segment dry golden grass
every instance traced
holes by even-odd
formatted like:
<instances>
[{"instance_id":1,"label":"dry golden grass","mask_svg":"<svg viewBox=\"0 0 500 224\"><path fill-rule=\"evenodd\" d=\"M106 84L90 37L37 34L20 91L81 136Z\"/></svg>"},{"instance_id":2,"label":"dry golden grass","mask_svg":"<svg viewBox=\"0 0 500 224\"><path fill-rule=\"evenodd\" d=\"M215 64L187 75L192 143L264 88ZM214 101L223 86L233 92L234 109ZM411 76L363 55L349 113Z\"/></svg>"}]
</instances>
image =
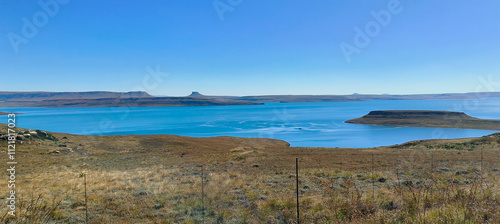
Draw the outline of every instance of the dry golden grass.
<instances>
[{"instance_id":1,"label":"dry golden grass","mask_svg":"<svg viewBox=\"0 0 500 224\"><path fill-rule=\"evenodd\" d=\"M83 172L87 177L87 187L89 218L90 223L201 223L204 215L205 223L295 223L295 158L299 158L299 182L302 223L500 223L499 164L500 156L500 135L473 139L418 141L396 146L367 149L319 148L295 148L282 141L267 139L250 139L226 137L208 138L194 138L162 135L148 136L83 136L53 133L58 141L34 139L17 143L18 169L17 173L18 219L10 219L10 223L81 223L85 221L85 206ZM204 210L201 199L201 164L204 168ZM0 163L7 164L4 150L0 156ZM484 171L480 170L481 150L484 158ZM1 178L0 185L6 189L6 178ZM0 197L7 198L6 190L0 192ZM7 210L3 206L0 210L2 216ZM0 145L5 149L6 142L0 140ZM374 158L373 176L371 163L373 154Z\"/></svg>"}]
</instances>

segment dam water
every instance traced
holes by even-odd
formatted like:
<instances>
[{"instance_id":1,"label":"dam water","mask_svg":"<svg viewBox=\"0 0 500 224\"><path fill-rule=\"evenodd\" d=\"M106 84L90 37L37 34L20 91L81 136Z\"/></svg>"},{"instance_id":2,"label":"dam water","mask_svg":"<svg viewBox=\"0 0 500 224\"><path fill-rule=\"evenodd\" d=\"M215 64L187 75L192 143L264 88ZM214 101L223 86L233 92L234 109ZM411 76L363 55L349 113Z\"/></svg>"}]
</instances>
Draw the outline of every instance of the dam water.
<instances>
[{"instance_id":1,"label":"dam water","mask_svg":"<svg viewBox=\"0 0 500 224\"><path fill-rule=\"evenodd\" d=\"M294 103L268 103L264 105L240 106L175 107L131 107L77 108L0 108L0 111L18 112L16 123L18 127L64 133L94 135L134 135L167 134L197 137L227 136L261 138L271 138L285 140L293 146L332 147L372 147L399 144L412 140L431 139L478 137L494 133L498 131L444 128L390 127L353 124L344 123L343 121L363 116L373 110L434 110L461 111L471 116L486 119L500 119L500 98L484 98L482 99L454 100L395 100L348 102ZM0 116L0 123L7 123L7 116Z\"/></svg>"}]
</instances>

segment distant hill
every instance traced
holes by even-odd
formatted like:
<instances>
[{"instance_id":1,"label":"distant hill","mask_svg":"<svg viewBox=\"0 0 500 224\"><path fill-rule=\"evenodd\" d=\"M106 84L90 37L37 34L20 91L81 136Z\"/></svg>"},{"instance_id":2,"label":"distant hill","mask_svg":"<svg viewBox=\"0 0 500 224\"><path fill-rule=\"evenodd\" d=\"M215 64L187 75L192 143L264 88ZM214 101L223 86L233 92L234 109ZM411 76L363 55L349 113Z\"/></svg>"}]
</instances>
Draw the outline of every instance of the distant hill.
<instances>
[{"instance_id":1,"label":"distant hill","mask_svg":"<svg viewBox=\"0 0 500 224\"><path fill-rule=\"evenodd\" d=\"M458 93L436 94L427 94L405 95L392 95L384 94L380 95L374 94L363 94L341 95L272 95L250 96L213 96L203 95L198 92L193 92L190 97L204 98L218 100L248 101L260 103L277 102L285 103L308 102L336 102L359 101L386 100L422 100L445 99L471 99L493 97L500 97L500 92L476 93Z\"/></svg>"},{"instance_id":2,"label":"distant hill","mask_svg":"<svg viewBox=\"0 0 500 224\"><path fill-rule=\"evenodd\" d=\"M142 91L130 92L112 92L102 91L80 92L10 92L0 91L0 102L5 101L35 101L50 100L54 100L73 99L71 100L80 99L90 99L113 98L148 98L152 96L147 93Z\"/></svg>"},{"instance_id":3,"label":"distant hill","mask_svg":"<svg viewBox=\"0 0 500 224\"><path fill-rule=\"evenodd\" d=\"M187 97L206 97L198 92L194 91Z\"/></svg>"},{"instance_id":4,"label":"distant hill","mask_svg":"<svg viewBox=\"0 0 500 224\"><path fill-rule=\"evenodd\" d=\"M194 97L154 97L145 92L0 92L0 107L155 107L178 106L206 106L229 105L255 105L261 103L213 99Z\"/></svg>"},{"instance_id":5,"label":"distant hill","mask_svg":"<svg viewBox=\"0 0 500 224\"><path fill-rule=\"evenodd\" d=\"M2 107L157 107L180 106L209 106L232 105L257 105L261 103L237 101L228 101L204 99L187 97L149 97L147 98L111 98L89 99L70 99L54 100L32 101L13 101L1 102Z\"/></svg>"},{"instance_id":6,"label":"distant hill","mask_svg":"<svg viewBox=\"0 0 500 224\"><path fill-rule=\"evenodd\" d=\"M467 129L500 130L500 120L489 120L472 117L462 112L438 111L412 110L386 110L384 111L372 111L368 114L362 117L346 121L346 123L365 124L387 126L401 126L424 127L460 128Z\"/></svg>"},{"instance_id":7,"label":"distant hill","mask_svg":"<svg viewBox=\"0 0 500 224\"><path fill-rule=\"evenodd\" d=\"M0 92L0 107L115 107L134 106L143 107L176 106L198 106L221 105L256 105L266 103L287 103L310 102L337 102L360 101L385 100L419 100L442 99L472 99L490 97L500 97L500 92L478 93L425 94L415 95L389 95L385 94L381 95L356 94L348 95L273 95L251 96L208 96L195 91L188 96L184 97L156 97L140 91L134 92L117 92L96 91L92 92Z\"/></svg>"}]
</instances>

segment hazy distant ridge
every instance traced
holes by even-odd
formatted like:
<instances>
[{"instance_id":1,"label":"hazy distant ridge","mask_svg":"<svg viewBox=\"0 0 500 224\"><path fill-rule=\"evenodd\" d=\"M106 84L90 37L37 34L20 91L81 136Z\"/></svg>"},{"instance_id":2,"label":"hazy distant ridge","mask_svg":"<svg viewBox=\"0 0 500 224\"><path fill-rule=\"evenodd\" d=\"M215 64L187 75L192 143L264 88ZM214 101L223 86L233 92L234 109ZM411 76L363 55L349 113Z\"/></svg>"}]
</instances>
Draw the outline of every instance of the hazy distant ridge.
<instances>
[{"instance_id":1,"label":"hazy distant ridge","mask_svg":"<svg viewBox=\"0 0 500 224\"><path fill-rule=\"evenodd\" d=\"M0 107L154 107L177 106L203 106L226 105L255 105L273 102L287 103L310 102L336 102L359 101L384 100L421 100L444 99L474 99L479 97L500 97L500 92L476 93L425 94L415 95L384 95L366 94L340 95L273 95L251 96L207 96L195 91L191 95L184 97L156 97L142 91L132 92L118 92L94 91L92 92L0 92Z\"/></svg>"},{"instance_id":2,"label":"hazy distant ridge","mask_svg":"<svg viewBox=\"0 0 500 224\"><path fill-rule=\"evenodd\" d=\"M0 107L156 107L179 106L207 106L230 105L254 105L260 103L225 100L217 100L205 98L183 97L154 97L145 92L113 92L98 91L94 92L0 92Z\"/></svg>"},{"instance_id":3,"label":"hazy distant ridge","mask_svg":"<svg viewBox=\"0 0 500 224\"><path fill-rule=\"evenodd\" d=\"M500 97L500 92L474 93L456 93L434 94L397 95L392 95L384 94L380 95L372 94L363 94L341 95L272 95L250 96L244 96L240 97L232 96L206 96L194 91L192 97L215 99L219 99L241 101L248 101L261 103L272 102L292 103L297 102L335 102L358 101L383 100L421 100L444 99L472 99L477 98Z\"/></svg>"},{"instance_id":4,"label":"hazy distant ridge","mask_svg":"<svg viewBox=\"0 0 500 224\"><path fill-rule=\"evenodd\" d=\"M143 91L129 92L114 92L102 91L80 92L8 92L2 91L4 92L0 92L0 101L35 101L50 100L73 99L88 99L111 98L143 98L154 97Z\"/></svg>"}]
</instances>

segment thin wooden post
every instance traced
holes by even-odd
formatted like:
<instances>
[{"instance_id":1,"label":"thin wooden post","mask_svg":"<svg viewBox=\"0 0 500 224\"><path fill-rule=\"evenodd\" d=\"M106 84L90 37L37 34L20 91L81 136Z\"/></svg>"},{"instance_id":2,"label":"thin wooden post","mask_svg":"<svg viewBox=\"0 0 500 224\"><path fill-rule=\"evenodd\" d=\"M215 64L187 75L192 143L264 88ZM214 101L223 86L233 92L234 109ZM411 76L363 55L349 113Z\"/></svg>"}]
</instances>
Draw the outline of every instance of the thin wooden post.
<instances>
[{"instance_id":1,"label":"thin wooden post","mask_svg":"<svg viewBox=\"0 0 500 224\"><path fill-rule=\"evenodd\" d=\"M398 181L398 192L400 197L402 196L401 191L401 180L399 174L399 169L400 168L396 167L396 177Z\"/></svg>"},{"instance_id":2,"label":"thin wooden post","mask_svg":"<svg viewBox=\"0 0 500 224\"><path fill-rule=\"evenodd\" d=\"M374 168L374 154L372 154L372 197L373 201L375 199L374 196L375 183Z\"/></svg>"},{"instance_id":3,"label":"thin wooden post","mask_svg":"<svg viewBox=\"0 0 500 224\"><path fill-rule=\"evenodd\" d=\"M431 172L435 171L434 170L434 151L432 151L431 158Z\"/></svg>"},{"instance_id":4,"label":"thin wooden post","mask_svg":"<svg viewBox=\"0 0 500 224\"><path fill-rule=\"evenodd\" d=\"M33 223L33 217L34 217L33 213L34 209L33 210L34 206L34 185L32 185L31 203L30 212L30 223L34 224Z\"/></svg>"},{"instance_id":5,"label":"thin wooden post","mask_svg":"<svg viewBox=\"0 0 500 224\"><path fill-rule=\"evenodd\" d=\"M299 171L298 164L298 158L296 158L296 190L297 206L297 223L300 224L300 215L299 210L300 212L299 205L299 184L298 169Z\"/></svg>"},{"instance_id":6,"label":"thin wooden post","mask_svg":"<svg viewBox=\"0 0 500 224\"><path fill-rule=\"evenodd\" d=\"M482 175L484 170L483 159L483 148L481 148L481 173Z\"/></svg>"},{"instance_id":7,"label":"thin wooden post","mask_svg":"<svg viewBox=\"0 0 500 224\"><path fill-rule=\"evenodd\" d=\"M204 196L204 174L203 165L201 165L201 179L202 195L202 220L204 224L205 217L205 213Z\"/></svg>"},{"instance_id":8,"label":"thin wooden post","mask_svg":"<svg viewBox=\"0 0 500 224\"><path fill-rule=\"evenodd\" d=\"M87 224L88 222L88 210L87 195L86 180L86 175L84 172L84 182L85 198L85 223Z\"/></svg>"}]
</instances>

